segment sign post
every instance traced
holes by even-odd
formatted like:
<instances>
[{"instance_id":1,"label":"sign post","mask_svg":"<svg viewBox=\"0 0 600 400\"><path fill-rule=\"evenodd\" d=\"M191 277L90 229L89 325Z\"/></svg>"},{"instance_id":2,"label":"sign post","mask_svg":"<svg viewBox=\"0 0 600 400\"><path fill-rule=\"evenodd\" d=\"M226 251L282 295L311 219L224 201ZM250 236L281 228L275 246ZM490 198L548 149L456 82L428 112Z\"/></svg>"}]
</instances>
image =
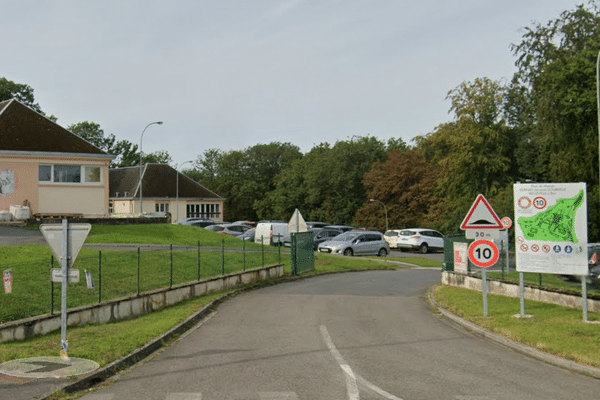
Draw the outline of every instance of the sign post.
<instances>
[{"instance_id":1,"label":"sign post","mask_svg":"<svg viewBox=\"0 0 600 400\"><path fill-rule=\"evenodd\" d=\"M488 299L487 276L487 269L496 263L499 258L499 252L498 248L493 242L487 239L497 239L500 237L499 230L504 228L503 224L485 197L481 194L479 194L464 219L461 225L461 229L465 231L465 236L469 239L478 239L471 244L468 250L469 260L475 265L482 268L482 285L484 316L488 318Z\"/></svg>"},{"instance_id":2,"label":"sign post","mask_svg":"<svg viewBox=\"0 0 600 400\"><path fill-rule=\"evenodd\" d=\"M63 360L68 361L67 320L67 284L70 282L79 282L79 270L70 271L69 269L74 262L91 228L91 224L72 224L69 226L67 219L62 219L62 225L41 225L40 229L44 237L52 249L55 255L61 264L60 272L53 270L51 274L51 280L60 280L62 283L61 300L61 348L60 355Z\"/></svg>"}]
</instances>

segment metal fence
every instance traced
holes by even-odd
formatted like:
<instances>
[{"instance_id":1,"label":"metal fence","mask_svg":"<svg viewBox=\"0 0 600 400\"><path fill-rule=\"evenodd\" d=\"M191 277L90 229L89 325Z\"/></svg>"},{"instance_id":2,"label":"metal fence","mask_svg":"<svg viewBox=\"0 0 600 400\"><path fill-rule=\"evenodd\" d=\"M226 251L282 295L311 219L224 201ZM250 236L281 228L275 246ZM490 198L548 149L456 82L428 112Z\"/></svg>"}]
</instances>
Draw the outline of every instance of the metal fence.
<instances>
[{"instance_id":1,"label":"metal fence","mask_svg":"<svg viewBox=\"0 0 600 400\"><path fill-rule=\"evenodd\" d=\"M282 248L247 246L246 241L223 239L221 246L203 246L199 243L194 246L162 245L85 245L71 268L80 270L80 282L68 284L68 307L72 308L121 297L139 295L140 293L265 266L282 263ZM61 283L51 282L51 269L60 267L59 262L52 256L46 261L10 265L14 280L12 294L0 294L0 323L29 317L42 314L60 312L61 296Z\"/></svg>"}]
</instances>

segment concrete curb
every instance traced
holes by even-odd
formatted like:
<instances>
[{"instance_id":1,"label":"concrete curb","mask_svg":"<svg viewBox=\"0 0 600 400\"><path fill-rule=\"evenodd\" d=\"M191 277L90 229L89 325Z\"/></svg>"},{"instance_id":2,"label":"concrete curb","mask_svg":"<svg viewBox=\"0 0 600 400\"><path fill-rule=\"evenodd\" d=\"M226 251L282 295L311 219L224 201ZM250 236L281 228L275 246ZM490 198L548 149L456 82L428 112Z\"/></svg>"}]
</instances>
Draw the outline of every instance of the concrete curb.
<instances>
[{"instance_id":1,"label":"concrete curb","mask_svg":"<svg viewBox=\"0 0 600 400\"><path fill-rule=\"evenodd\" d=\"M447 319L467 330L479 336L512 349L530 357L567 370L597 379L600 379L600 368L598 368L582 364L538 350L532 347L516 342L505 337L491 332L471 322L464 319L441 307L436 301L434 295L434 291L437 285L430 288L428 292L428 297L432 305Z\"/></svg>"}]
</instances>

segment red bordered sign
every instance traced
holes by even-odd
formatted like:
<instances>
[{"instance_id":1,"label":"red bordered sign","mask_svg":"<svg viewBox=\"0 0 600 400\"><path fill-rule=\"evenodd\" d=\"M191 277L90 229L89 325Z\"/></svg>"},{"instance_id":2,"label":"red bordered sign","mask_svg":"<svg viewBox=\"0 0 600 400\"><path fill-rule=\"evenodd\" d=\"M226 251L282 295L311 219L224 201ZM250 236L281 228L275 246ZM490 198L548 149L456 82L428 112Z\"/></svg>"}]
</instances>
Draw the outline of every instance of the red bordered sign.
<instances>
[{"instance_id":1,"label":"red bordered sign","mask_svg":"<svg viewBox=\"0 0 600 400\"><path fill-rule=\"evenodd\" d=\"M499 257L499 251L497 246L492 242L488 240L479 240L472 243L469 247L469 258L473 264L479 267L483 268L487 268L492 266L498 261Z\"/></svg>"}]
</instances>

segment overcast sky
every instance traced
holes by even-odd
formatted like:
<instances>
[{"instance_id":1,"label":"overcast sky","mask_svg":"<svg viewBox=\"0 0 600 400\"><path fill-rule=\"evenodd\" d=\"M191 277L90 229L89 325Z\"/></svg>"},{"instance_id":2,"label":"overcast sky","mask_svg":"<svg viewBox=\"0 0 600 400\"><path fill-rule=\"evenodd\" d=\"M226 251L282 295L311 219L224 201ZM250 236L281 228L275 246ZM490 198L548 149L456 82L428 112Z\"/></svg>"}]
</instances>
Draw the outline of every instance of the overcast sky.
<instances>
[{"instance_id":1,"label":"overcast sky","mask_svg":"<svg viewBox=\"0 0 600 400\"><path fill-rule=\"evenodd\" d=\"M84 1L80 0L0 0L1 15L0 76L33 87L36 101L47 114L54 115L63 127L82 121L98 122L107 134L139 144L143 129L151 122L161 120L165 124L150 126L143 135L143 152L166 150L176 164L195 159L208 149L241 150L259 143L290 142L306 153L317 144L370 135L385 140L399 136L409 143L415 136L427 134L440 124L451 120L446 94L462 82L481 77L509 80L516 69L509 44L520 43L524 27L558 18L562 11L573 9L584 1L564 0L267 0L163 0Z\"/></svg>"}]
</instances>

